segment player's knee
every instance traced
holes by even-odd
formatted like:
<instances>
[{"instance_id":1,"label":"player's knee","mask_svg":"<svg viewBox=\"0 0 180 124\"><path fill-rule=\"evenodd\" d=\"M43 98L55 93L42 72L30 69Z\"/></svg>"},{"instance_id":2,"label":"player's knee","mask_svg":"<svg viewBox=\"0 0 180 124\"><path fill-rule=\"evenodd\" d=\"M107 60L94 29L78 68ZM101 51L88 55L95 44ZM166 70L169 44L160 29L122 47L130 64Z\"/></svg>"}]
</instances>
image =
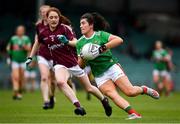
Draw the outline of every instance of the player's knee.
<instances>
[{"instance_id":1,"label":"player's knee","mask_svg":"<svg viewBox=\"0 0 180 124\"><path fill-rule=\"evenodd\" d=\"M64 87L64 85L68 84L64 81L57 81L57 85L59 88Z\"/></svg>"},{"instance_id":2,"label":"player's knee","mask_svg":"<svg viewBox=\"0 0 180 124\"><path fill-rule=\"evenodd\" d=\"M160 80L154 80L152 81L156 84L158 84L158 81Z\"/></svg>"},{"instance_id":3,"label":"player's knee","mask_svg":"<svg viewBox=\"0 0 180 124\"><path fill-rule=\"evenodd\" d=\"M160 78L154 77L153 80L154 83L158 83L159 79Z\"/></svg>"},{"instance_id":4,"label":"player's knee","mask_svg":"<svg viewBox=\"0 0 180 124\"><path fill-rule=\"evenodd\" d=\"M42 76L41 78L41 82L47 82L48 80L49 79L45 76Z\"/></svg>"},{"instance_id":5,"label":"player's knee","mask_svg":"<svg viewBox=\"0 0 180 124\"><path fill-rule=\"evenodd\" d=\"M104 92L104 96L105 95L111 98L112 100L114 96L114 93L110 90L108 90Z\"/></svg>"},{"instance_id":6,"label":"player's knee","mask_svg":"<svg viewBox=\"0 0 180 124\"><path fill-rule=\"evenodd\" d=\"M15 76L13 77L14 81L19 81L19 77Z\"/></svg>"}]
</instances>

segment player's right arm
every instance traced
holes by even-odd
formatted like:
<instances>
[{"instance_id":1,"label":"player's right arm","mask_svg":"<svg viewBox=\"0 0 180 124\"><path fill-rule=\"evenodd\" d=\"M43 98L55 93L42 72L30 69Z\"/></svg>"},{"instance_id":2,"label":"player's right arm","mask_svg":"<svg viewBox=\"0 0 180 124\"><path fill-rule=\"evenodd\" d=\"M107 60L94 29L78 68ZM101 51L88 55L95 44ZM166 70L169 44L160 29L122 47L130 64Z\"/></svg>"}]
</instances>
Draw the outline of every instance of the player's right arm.
<instances>
[{"instance_id":1,"label":"player's right arm","mask_svg":"<svg viewBox=\"0 0 180 124\"><path fill-rule=\"evenodd\" d=\"M28 68L29 65L32 61L32 56L33 58L40 46L40 44L38 40L38 36L36 33L35 38L35 42L34 43L31 51L30 54L25 63Z\"/></svg>"},{"instance_id":2,"label":"player's right arm","mask_svg":"<svg viewBox=\"0 0 180 124\"><path fill-rule=\"evenodd\" d=\"M11 50L12 45L11 47L12 42L12 38L11 38L7 45L6 50L10 56L11 52L11 51L12 49Z\"/></svg>"},{"instance_id":3,"label":"player's right arm","mask_svg":"<svg viewBox=\"0 0 180 124\"><path fill-rule=\"evenodd\" d=\"M31 50L29 57L31 57L32 58L36 53L40 46L40 42L39 44L37 33L35 36L35 41Z\"/></svg>"}]
</instances>

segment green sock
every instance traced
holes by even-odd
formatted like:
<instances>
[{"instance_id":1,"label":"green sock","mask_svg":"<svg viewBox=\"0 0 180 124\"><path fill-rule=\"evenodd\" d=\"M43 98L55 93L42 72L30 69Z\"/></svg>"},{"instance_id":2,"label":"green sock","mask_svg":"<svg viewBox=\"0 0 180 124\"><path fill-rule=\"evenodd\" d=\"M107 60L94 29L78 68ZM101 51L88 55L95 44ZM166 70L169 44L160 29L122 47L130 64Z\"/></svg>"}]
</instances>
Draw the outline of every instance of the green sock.
<instances>
[{"instance_id":1,"label":"green sock","mask_svg":"<svg viewBox=\"0 0 180 124\"><path fill-rule=\"evenodd\" d=\"M124 109L128 114L129 110L133 109L131 108L133 107L129 106L128 107Z\"/></svg>"}]
</instances>

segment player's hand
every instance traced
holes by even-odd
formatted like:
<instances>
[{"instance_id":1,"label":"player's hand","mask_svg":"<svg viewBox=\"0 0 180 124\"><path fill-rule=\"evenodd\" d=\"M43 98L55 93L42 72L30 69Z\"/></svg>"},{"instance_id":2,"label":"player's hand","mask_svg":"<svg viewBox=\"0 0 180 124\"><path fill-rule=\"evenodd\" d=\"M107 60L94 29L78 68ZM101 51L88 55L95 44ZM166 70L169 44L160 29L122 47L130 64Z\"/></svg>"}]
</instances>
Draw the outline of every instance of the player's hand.
<instances>
[{"instance_id":1,"label":"player's hand","mask_svg":"<svg viewBox=\"0 0 180 124\"><path fill-rule=\"evenodd\" d=\"M57 35L58 40L63 43L66 44L70 43L69 42L69 40L65 37L67 36L61 35Z\"/></svg>"},{"instance_id":2,"label":"player's hand","mask_svg":"<svg viewBox=\"0 0 180 124\"><path fill-rule=\"evenodd\" d=\"M25 62L27 69L29 66L29 65L32 61L32 57L28 57L26 61Z\"/></svg>"},{"instance_id":3,"label":"player's hand","mask_svg":"<svg viewBox=\"0 0 180 124\"><path fill-rule=\"evenodd\" d=\"M106 46L104 45L100 46L95 44L92 45L95 45L93 50L91 51L92 53L95 57L99 56L99 55L107 50Z\"/></svg>"},{"instance_id":4,"label":"player's hand","mask_svg":"<svg viewBox=\"0 0 180 124\"><path fill-rule=\"evenodd\" d=\"M23 49L23 44L18 44L18 48L21 49Z\"/></svg>"},{"instance_id":5,"label":"player's hand","mask_svg":"<svg viewBox=\"0 0 180 124\"><path fill-rule=\"evenodd\" d=\"M108 48L104 45L103 45L99 47L99 53L102 53L106 51L107 49Z\"/></svg>"},{"instance_id":6,"label":"player's hand","mask_svg":"<svg viewBox=\"0 0 180 124\"><path fill-rule=\"evenodd\" d=\"M9 56L6 60L7 64L10 65L11 64L11 60Z\"/></svg>"},{"instance_id":7,"label":"player's hand","mask_svg":"<svg viewBox=\"0 0 180 124\"><path fill-rule=\"evenodd\" d=\"M84 57L82 53L80 53L80 56L83 60L84 58Z\"/></svg>"},{"instance_id":8,"label":"player's hand","mask_svg":"<svg viewBox=\"0 0 180 124\"><path fill-rule=\"evenodd\" d=\"M100 52L100 50L99 50L101 46L96 44L93 44L92 48L93 46L93 49L91 51L93 55L95 58L99 56Z\"/></svg>"}]
</instances>

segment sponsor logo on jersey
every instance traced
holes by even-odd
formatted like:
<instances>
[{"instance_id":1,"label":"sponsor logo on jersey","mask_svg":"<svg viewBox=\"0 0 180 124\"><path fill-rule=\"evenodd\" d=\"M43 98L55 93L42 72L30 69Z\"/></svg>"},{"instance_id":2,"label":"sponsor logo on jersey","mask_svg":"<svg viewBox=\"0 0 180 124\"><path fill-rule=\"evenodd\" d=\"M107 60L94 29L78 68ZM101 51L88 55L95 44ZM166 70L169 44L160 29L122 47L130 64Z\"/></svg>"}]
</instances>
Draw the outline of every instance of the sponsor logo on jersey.
<instances>
[{"instance_id":1,"label":"sponsor logo on jersey","mask_svg":"<svg viewBox=\"0 0 180 124\"><path fill-rule=\"evenodd\" d=\"M54 45L48 44L48 48L51 50L56 50L54 49L60 48L64 46L64 43L59 43L61 44L52 44Z\"/></svg>"}]
</instances>

